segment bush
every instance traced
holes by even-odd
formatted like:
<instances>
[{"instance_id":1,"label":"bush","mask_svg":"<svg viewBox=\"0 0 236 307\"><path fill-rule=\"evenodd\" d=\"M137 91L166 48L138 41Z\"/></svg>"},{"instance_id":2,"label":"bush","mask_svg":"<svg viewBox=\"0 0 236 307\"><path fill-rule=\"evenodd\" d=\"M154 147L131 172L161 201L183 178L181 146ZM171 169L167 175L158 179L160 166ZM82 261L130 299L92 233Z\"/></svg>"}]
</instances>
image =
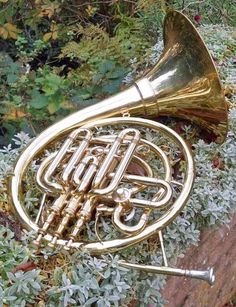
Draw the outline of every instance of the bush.
<instances>
[{"instance_id":1,"label":"bush","mask_svg":"<svg viewBox=\"0 0 236 307\"><path fill-rule=\"evenodd\" d=\"M72 112L115 93L122 88L124 78L129 73L146 67L146 60L151 52L151 46L157 38L162 28L162 19L166 10L173 7L185 11L194 22L194 16L201 15L201 22L209 22L231 24L235 22L235 8L230 1L216 1L210 0L197 3L189 1L161 1L149 0L127 1L114 1L110 0L100 2L93 0L88 1L60 0L55 1L43 0L28 1L2 0L0 6L0 42L1 46L0 59L0 70L1 136L0 145L8 144L17 131L22 130L33 136L52 123Z\"/></svg>"}]
</instances>

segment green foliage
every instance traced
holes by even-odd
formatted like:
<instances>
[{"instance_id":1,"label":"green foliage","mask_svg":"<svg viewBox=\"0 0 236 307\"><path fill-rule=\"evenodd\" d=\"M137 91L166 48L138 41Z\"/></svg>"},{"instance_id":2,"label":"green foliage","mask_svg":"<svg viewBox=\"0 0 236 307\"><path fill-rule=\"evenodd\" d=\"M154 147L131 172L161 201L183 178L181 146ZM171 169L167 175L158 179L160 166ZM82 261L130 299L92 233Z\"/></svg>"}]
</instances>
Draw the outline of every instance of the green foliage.
<instances>
[{"instance_id":1,"label":"green foliage","mask_svg":"<svg viewBox=\"0 0 236 307\"><path fill-rule=\"evenodd\" d=\"M15 46L17 55L18 55L23 63L28 63L28 62L33 60L38 56L40 56L40 53L44 51L48 46L49 48L49 44L45 43L43 40L39 39L38 39L31 41L30 42L26 35L22 35L22 34L17 36L17 40L15 42Z\"/></svg>"},{"instance_id":2,"label":"green foliage","mask_svg":"<svg viewBox=\"0 0 236 307\"><path fill-rule=\"evenodd\" d=\"M17 266L25 263L32 258L32 251L26 246L22 244L14 239L14 233L9 229L5 227L1 226L0 229L0 295L0 306L3 306L3 304L7 304L9 306L26 306L26 303L34 303L36 297L41 289L40 272L39 270L32 270L28 272L18 271L14 273L10 272Z\"/></svg>"},{"instance_id":3,"label":"green foliage","mask_svg":"<svg viewBox=\"0 0 236 307\"><path fill-rule=\"evenodd\" d=\"M93 258L88 254L79 252L74 254L71 259L71 260L74 265L70 266L68 271L66 272L60 269L57 269L54 274L54 279L56 286L52 287L47 293L49 297L49 303L63 303L63 306L72 305L90 306L91 304L96 302L96 306L118 306L118 303L126 298L126 292L131 288L127 283L127 270L123 268L119 268L117 263L118 257L110 258L110 264L106 263L106 259L101 259Z\"/></svg>"},{"instance_id":4,"label":"green foliage","mask_svg":"<svg viewBox=\"0 0 236 307\"><path fill-rule=\"evenodd\" d=\"M235 26L236 24L236 8L231 0L222 1L218 0L196 1L186 0L188 1L176 0L166 1L169 7L173 7L178 10L182 10L186 12L193 18L198 13L201 17L201 23L220 24Z\"/></svg>"},{"instance_id":5,"label":"green foliage","mask_svg":"<svg viewBox=\"0 0 236 307\"><path fill-rule=\"evenodd\" d=\"M34 270L27 272L19 271L14 274L9 272L7 273L8 281L8 288L7 283L3 283L0 287L0 297L1 301L0 306L4 303L11 307L17 306L21 306L23 307L30 303L35 303L35 298L39 293L41 289L41 283L39 277L40 270Z\"/></svg>"},{"instance_id":6,"label":"green foliage","mask_svg":"<svg viewBox=\"0 0 236 307\"><path fill-rule=\"evenodd\" d=\"M29 257L29 253L27 249L14 240L14 233L8 229L3 227L0 230L1 241L0 242L0 275L2 278L6 277L8 272L12 270L17 264L22 263L27 261Z\"/></svg>"},{"instance_id":7,"label":"green foliage","mask_svg":"<svg viewBox=\"0 0 236 307\"><path fill-rule=\"evenodd\" d=\"M176 8L187 12L191 19L198 13L202 15L202 22L209 22L233 24L234 20L235 8L230 1L205 1L196 3L189 1L164 1L149 0L127 1L112 1L98 2L94 0L86 1L54 1L44 0L26 1L2 0L0 8L0 42L2 46L0 57L0 81L1 127L0 132L2 136L0 145L7 144L17 131L22 130L28 133L32 136L53 122L78 109L84 107L119 91L127 74L144 67L152 50L150 46L157 38L162 28L162 22L165 11L169 8Z\"/></svg>"},{"instance_id":8,"label":"green foliage","mask_svg":"<svg viewBox=\"0 0 236 307\"><path fill-rule=\"evenodd\" d=\"M7 54L0 54L0 65L1 71L0 75L1 81L0 85L1 91L0 97L1 103L2 127L5 138L1 139L1 145L2 145L11 139L16 132L19 129L32 134L34 133L34 125L38 126L38 125L43 124L44 118L49 117L48 123L50 123L54 118L49 116L52 115L59 109L66 98L63 91L66 89L66 80L51 71L46 66L42 69L38 69L37 73L27 73L26 68L22 67L19 61L13 61ZM4 132L6 128L7 133Z\"/></svg>"},{"instance_id":9,"label":"green foliage","mask_svg":"<svg viewBox=\"0 0 236 307\"><path fill-rule=\"evenodd\" d=\"M129 64L130 58L136 58L140 66L144 62L146 55L146 49L150 46L151 36L144 35L145 29L143 19L136 16L134 8L129 12L129 4L123 4L105 5L110 19L109 25L104 26L99 17L104 9L92 1L90 6L78 5L78 15L75 8L75 15L69 10L66 1L37 1L27 4L23 1L14 1L8 0L3 3L2 9L7 15L1 19L2 26L10 20L18 26L21 30L13 42L11 36L1 37L6 40L4 47L5 52L0 53L0 76L2 131L1 145L8 143L17 131L22 130L32 135L36 134L47 125L77 109L93 103L100 99L117 92L122 85L122 81L129 70ZM77 7L72 2L69 7Z\"/></svg>"}]
</instances>

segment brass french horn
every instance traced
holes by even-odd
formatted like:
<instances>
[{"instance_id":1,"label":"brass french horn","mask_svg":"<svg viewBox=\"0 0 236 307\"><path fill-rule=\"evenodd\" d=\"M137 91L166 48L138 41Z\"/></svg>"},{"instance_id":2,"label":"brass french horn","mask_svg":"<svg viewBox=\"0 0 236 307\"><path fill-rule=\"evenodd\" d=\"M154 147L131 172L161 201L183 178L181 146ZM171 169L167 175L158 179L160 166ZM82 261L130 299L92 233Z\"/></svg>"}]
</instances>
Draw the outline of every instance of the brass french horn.
<instances>
[{"instance_id":1,"label":"brass french horn","mask_svg":"<svg viewBox=\"0 0 236 307\"><path fill-rule=\"evenodd\" d=\"M42 240L48 242L50 246L61 245L66 249L75 248L84 248L95 254L118 251L138 243L158 233L163 256L164 265L160 267L119 261L121 266L155 273L194 277L213 283L214 277L212 269L204 271L183 270L169 267L164 249L162 231L182 210L190 194L194 179L194 166L191 151L181 137L169 127L149 119L161 115L179 117L190 120L213 132L218 142L223 142L227 132L227 110L219 78L211 57L199 34L189 19L180 12L169 11L164 22L164 51L153 69L127 89L90 107L80 110L48 128L29 144L17 161L10 183L10 195L12 204L20 220L26 229L37 231L37 236L34 243L39 246ZM26 207L25 196L27 189L27 180L33 181L42 202L34 209ZM175 176L172 166L176 160L175 152L182 152L184 175ZM101 219L106 219L114 228L112 237L108 239L102 227ZM91 227L94 236L90 238L86 237L86 226ZM171 140L174 144L171 148L166 145Z\"/></svg>"}]
</instances>

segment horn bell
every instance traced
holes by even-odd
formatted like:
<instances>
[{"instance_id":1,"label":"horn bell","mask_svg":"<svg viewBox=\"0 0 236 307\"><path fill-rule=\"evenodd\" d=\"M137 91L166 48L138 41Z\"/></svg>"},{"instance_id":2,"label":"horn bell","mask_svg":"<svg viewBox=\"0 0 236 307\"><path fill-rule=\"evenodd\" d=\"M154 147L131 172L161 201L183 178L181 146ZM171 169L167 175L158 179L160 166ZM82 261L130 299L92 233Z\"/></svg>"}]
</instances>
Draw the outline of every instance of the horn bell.
<instances>
[{"instance_id":1,"label":"horn bell","mask_svg":"<svg viewBox=\"0 0 236 307\"><path fill-rule=\"evenodd\" d=\"M212 58L204 42L194 26L186 16L177 11L171 11L167 13L164 22L164 51L155 67L146 75L155 93L155 100L146 108L148 115L152 115L157 102L158 115L178 117L188 119L213 132L216 137L216 142L222 143L226 137L228 128L227 111L227 107L218 73L215 66Z\"/></svg>"}]
</instances>

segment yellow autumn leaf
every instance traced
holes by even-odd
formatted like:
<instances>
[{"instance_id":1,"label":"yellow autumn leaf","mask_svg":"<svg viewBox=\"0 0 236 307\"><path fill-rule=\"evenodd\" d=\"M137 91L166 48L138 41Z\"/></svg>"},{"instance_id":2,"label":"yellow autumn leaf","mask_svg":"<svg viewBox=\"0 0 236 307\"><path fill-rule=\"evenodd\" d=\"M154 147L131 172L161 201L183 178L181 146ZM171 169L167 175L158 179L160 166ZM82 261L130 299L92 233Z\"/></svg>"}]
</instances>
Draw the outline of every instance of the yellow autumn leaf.
<instances>
[{"instance_id":1,"label":"yellow autumn leaf","mask_svg":"<svg viewBox=\"0 0 236 307\"><path fill-rule=\"evenodd\" d=\"M58 31L58 25L54 23L56 22L52 22L51 27L50 28L52 32L57 31Z\"/></svg>"},{"instance_id":2,"label":"yellow autumn leaf","mask_svg":"<svg viewBox=\"0 0 236 307\"><path fill-rule=\"evenodd\" d=\"M43 10L43 14L44 16L48 16L48 18L51 18L54 14L54 9L49 7L49 8Z\"/></svg>"},{"instance_id":3,"label":"yellow autumn leaf","mask_svg":"<svg viewBox=\"0 0 236 307\"><path fill-rule=\"evenodd\" d=\"M9 1L7 0L0 0L1 3L5 3Z\"/></svg>"},{"instance_id":4,"label":"yellow autumn leaf","mask_svg":"<svg viewBox=\"0 0 236 307\"><path fill-rule=\"evenodd\" d=\"M27 116L27 113L23 112L24 111L17 110L16 113L17 118L22 118Z\"/></svg>"},{"instance_id":5,"label":"yellow autumn leaf","mask_svg":"<svg viewBox=\"0 0 236 307\"><path fill-rule=\"evenodd\" d=\"M59 32L56 31L52 32L52 38L53 40L57 39L58 35L58 33Z\"/></svg>"},{"instance_id":6,"label":"yellow autumn leaf","mask_svg":"<svg viewBox=\"0 0 236 307\"><path fill-rule=\"evenodd\" d=\"M19 118L23 118L26 117L27 114L25 112L15 109L12 108L11 112L8 112L10 113L4 115L3 118L5 120L15 120Z\"/></svg>"},{"instance_id":7,"label":"yellow autumn leaf","mask_svg":"<svg viewBox=\"0 0 236 307\"><path fill-rule=\"evenodd\" d=\"M47 108L50 114L54 114L58 109L59 107L54 103L50 103Z\"/></svg>"},{"instance_id":8,"label":"yellow autumn leaf","mask_svg":"<svg viewBox=\"0 0 236 307\"><path fill-rule=\"evenodd\" d=\"M58 13L60 9L58 4L52 3L44 5L41 6L41 10L38 15L40 17L46 16L50 19L57 11Z\"/></svg>"},{"instance_id":9,"label":"yellow autumn leaf","mask_svg":"<svg viewBox=\"0 0 236 307\"><path fill-rule=\"evenodd\" d=\"M52 38L52 32L47 32L49 33L44 34L43 39L46 43L47 42Z\"/></svg>"},{"instance_id":10,"label":"yellow autumn leaf","mask_svg":"<svg viewBox=\"0 0 236 307\"><path fill-rule=\"evenodd\" d=\"M97 10L96 8L91 6L92 5L88 5L87 9L86 10L87 13L89 17L93 16L94 14Z\"/></svg>"},{"instance_id":11,"label":"yellow autumn leaf","mask_svg":"<svg viewBox=\"0 0 236 307\"><path fill-rule=\"evenodd\" d=\"M17 33L17 29L16 26L10 23L5 23L4 26L8 31L16 31Z\"/></svg>"},{"instance_id":12,"label":"yellow autumn leaf","mask_svg":"<svg viewBox=\"0 0 236 307\"><path fill-rule=\"evenodd\" d=\"M57 25L53 23L51 26L52 38L53 40L57 39L58 35L58 26Z\"/></svg>"},{"instance_id":13,"label":"yellow autumn leaf","mask_svg":"<svg viewBox=\"0 0 236 307\"><path fill-rule=\"evenodd\" d=\"M17 35L22 31L19 29L14 25L10 23L6 23L1 27L0 28L0 36L1 36L5 39L9 38L16 39L17 39Z\"/></svg>"},{"instance_id":14,"label":"yellow autumn leaf","mask_svg":"<svg viewBox=\"0 0 236 307\"><path fill-rule=\"evenodd\" d=\"M17 37L17 33L13 32L14 31L9 31L8 34L9 38L15 39L16 41Z\"/></svg>"},{"instance_id":15,"label":"yellow autumn leaf","mask_svg":"<svg viewBox=\"0 0 236 307\"><path fill-rule=\"evenodd\" d=\"M58 34L58 26L55 24L53 22L50 28L51 32L46 33L43 37L43 40L46 42L50 40L51 39L55 40L56 38L57 40Z\"/></svg>"},{"instance_id":16,"label":"yellow autumn leaf","mask_svg":"<svg viewBox=\"0 0 236 307\"><path fill-rule=\"evenodd\" d=\"M0 27L0 35L3 39L7 39L8 35L8 31L3 27Z\"/></svg>"}]
</instances>

